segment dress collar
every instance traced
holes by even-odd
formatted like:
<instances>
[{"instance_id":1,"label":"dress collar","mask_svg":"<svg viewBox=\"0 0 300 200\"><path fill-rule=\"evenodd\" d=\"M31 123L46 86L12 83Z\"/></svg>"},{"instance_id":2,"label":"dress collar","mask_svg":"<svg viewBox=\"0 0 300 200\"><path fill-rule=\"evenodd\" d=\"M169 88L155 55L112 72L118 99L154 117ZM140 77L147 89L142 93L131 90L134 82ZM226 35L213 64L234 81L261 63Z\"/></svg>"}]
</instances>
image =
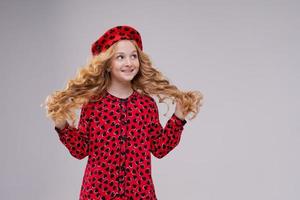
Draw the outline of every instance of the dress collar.
<instances>
[{"instance_id":1,"label":"dress collar","mask_svg":"<svg viewBox=\"0 0 300 200\"><path fill-rule=\"evenodd\" d=\"M122 98L115 96L111 94L106 90L104 92L104 97L109 99L113 101L114 102L124 102L132 100L136 100L137 96L137 93L139 93L135 90L133 90L133 91L130 96L129 96L126 98Z\"/></svg>"}]
</instances>

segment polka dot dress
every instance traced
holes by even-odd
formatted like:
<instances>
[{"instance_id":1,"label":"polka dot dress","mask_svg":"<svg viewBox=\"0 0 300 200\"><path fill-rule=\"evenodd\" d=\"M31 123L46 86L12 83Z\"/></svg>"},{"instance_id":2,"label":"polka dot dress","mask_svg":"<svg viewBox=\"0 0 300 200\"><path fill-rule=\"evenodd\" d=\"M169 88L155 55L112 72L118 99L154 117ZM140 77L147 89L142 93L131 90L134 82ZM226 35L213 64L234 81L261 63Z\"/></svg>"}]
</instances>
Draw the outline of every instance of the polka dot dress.
<instances>
[{"instance_id":1,"label":"polka dot dress","mask_svg":"<svg viewBox=\"0 0 300 200\"><path fill-rule=\"evenodd\" d=\"M62 129L55 128L59 136L60 141L66 146L72 156L78 159L82 159L88 156L88 159L83 178L80 194L80 200L108 200L112 199L121 200L138 200L142 199L153 200L157 200L151 174L151 154L158 158L162 158L178 145L186 120L182 120L174 114L167 122L164 128L160 125L157 105L153 98L149 96L140 94L136 90L126 99L116 97L106 91L104 95L97 101L91 101L82 107L79 121L78 128L73 127L68 124Z\"/></svg>"}]
</instances>

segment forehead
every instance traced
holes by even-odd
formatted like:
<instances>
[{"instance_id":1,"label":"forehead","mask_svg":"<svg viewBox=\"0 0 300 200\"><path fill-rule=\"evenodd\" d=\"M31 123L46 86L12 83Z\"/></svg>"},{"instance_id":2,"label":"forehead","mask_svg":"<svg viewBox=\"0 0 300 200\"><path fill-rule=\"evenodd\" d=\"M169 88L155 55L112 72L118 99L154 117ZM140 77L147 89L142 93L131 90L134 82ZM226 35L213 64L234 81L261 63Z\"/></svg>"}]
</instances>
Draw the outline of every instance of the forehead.
<instances>
[{"instance_id":1,"label":"forehead","mask_svg":"<svg viewBox=\"0 0 300 200\"><path fill-rule=\"evenodd\" d=\"M132 51L136 50L136 48L132 42L128 40L121 40L117 43L116 48L116 52L120 52L120 51L124 52L128 52L128 51L132 52Z\"/></svg>"}]
</instances>

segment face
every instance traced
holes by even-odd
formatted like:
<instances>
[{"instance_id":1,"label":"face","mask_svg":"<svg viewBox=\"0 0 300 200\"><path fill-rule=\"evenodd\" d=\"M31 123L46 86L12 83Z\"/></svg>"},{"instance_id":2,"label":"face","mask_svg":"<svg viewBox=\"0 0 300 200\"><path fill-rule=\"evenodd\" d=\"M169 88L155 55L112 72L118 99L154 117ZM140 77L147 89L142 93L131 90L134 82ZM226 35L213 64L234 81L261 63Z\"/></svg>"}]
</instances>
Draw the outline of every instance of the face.
<instances>
[{"instance_id":1,"label":"face","mask_svg":"<svg viewBox=\"0 0 300 200\"><path fill-rule=\"evenodd\" d=\"M138 54L135 46L128 40L120 40L117 44L115 53L112 58L111 62L110 71L111 81L113 82L126 83L130 83L130 82L135 76L138 73L139 69L139 63Z\"/></svg>"}]
</instances>

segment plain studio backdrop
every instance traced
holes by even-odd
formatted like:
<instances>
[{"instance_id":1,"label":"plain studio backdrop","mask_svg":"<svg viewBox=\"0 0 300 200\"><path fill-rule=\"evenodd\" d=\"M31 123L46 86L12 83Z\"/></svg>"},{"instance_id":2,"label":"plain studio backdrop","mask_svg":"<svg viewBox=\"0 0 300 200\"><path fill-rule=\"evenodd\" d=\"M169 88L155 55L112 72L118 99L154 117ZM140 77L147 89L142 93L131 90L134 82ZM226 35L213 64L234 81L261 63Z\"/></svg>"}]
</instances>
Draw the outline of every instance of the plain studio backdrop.
<instances>
[{"instance_id":1,"label":"plain studio backdrop","mask_svg":"<svg viewBox=\"0 0 300 200\"><path fill-rule=\"evenodd\" d=\"M200 1L99 1L60 0L54 1L26 1L2 0L0 4L1 50L1 140L0 191L2 200L71 200L78 199L87 158L80 160L73 158L59 140L52 121L45 117L45 110L40 107L46 96L57 90L63 89L69 79L73 78L79 68L86 64L91 55L90 47L93 42L108 29L114 26L128 24L138 29L142 36L145 52L149 54L155 66L174 84L183 90L200 90L204 95L204 103L197 118L187 122L179 145L164 158L160 160L152 156L153 178L158 199L163 200L201 199L206 200L300 200L300 166L299 155L300 151L299 120L300 103L299 14L300 6L298 1L275 1L270 0L244 1L218 1L212 0ZM172 113L172 109L165 118L162 114L167 111L165 104L159 104L161 122L163 126Z\"/></svg>"}]
</instances>

